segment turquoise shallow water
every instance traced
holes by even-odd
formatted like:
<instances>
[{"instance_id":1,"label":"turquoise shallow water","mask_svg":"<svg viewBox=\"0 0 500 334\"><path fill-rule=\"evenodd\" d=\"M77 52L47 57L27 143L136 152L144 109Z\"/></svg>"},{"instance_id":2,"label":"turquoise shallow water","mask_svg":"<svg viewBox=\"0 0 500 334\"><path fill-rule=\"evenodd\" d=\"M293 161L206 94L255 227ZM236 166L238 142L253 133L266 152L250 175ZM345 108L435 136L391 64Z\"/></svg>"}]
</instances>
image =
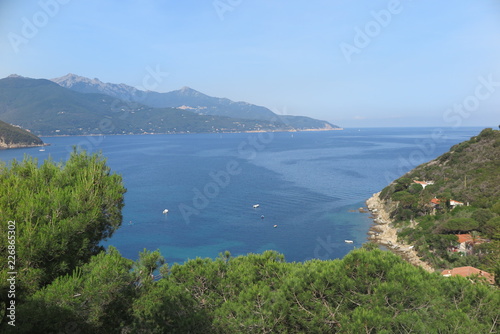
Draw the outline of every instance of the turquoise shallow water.
<instances>
[{"instance_id":1,"label":"turquoise shallow water","mask_svg":"<svg viewBox=\"0 0 500 334\"><path fill-rule=\"evenodd\" d=\"M427 128L388 128L384 129L351 129L340 131L284 133L153 135L93 137L50 137L43 140L51 144L43 153L36 148L0 151L0 159L7 161L27 154L43 159L50 156L57 161L66 159L74 144L90 151L102 151L113 171L122 174L127 190L122 227L103 245L114 245L124 256L134 259L145 248L152 250L159 249L169 262L180 262L197 257L215 257L226 249L235 255L272 249L283 253L288 261L302 261L313 258L329 259L342 257L352 249L364 243L371 221L367 214L348 212L363 206L366 199L396 178L419 164L430 160L449 150L451 146L479 133L482 128L437 129ZM353 244L345 244L344 239L354 240ZM168 214L161 213L168 208Z\"/></svg>"}]
</instances>

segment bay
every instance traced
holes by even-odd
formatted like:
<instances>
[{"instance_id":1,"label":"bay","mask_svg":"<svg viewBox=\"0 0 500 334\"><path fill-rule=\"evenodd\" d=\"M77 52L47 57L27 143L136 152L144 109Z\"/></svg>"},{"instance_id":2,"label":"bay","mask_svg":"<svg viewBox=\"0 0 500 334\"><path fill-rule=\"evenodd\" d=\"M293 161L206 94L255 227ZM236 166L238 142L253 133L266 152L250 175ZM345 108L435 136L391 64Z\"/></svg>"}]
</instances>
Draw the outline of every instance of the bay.
<instances>
[{"instance_id":1,"label":"bay","mask_svg":"<svg viewBox=\"0 0 500 334\"><path fill-rule=\"evenodd\" d=\"M52 144L41 151L37 148L16 149L0 151L0 159L7 162L13 159L22 159L25 154L35 157L41 161L49 157L57 162L66 160L75 145L90 152L102 151L113 171L122 175L127 190L122 225L109 240L103 241L104 246L114 245L126 258L137 259L139 251L159 249L169 263L179 262L198 257L214 257L227 250L233 255L262 252L269 249L283 253L288 261L303 261L314 258L327 259L341 258L351 250L365 242L371 222L368 214L356 212L372 194L381 190L391 181L420 164L431 160L445 152L453 145L478 134L483 128L364 128L338 131L312 132L152 135L105 136L87 137L44 137L44 142ZM343 240L354 240L351 245Z\"/></svg>"}]
</instances>

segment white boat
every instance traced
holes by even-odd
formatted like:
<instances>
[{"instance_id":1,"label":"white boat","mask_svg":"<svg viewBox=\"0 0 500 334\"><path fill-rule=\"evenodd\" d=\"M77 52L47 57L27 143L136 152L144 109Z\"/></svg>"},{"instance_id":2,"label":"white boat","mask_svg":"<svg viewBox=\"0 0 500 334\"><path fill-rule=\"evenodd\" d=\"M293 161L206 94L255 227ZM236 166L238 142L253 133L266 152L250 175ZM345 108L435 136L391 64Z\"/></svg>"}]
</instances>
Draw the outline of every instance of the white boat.
<instances>
[{"instance_id":1,"label":"white boat","mask_svg":"<svg viewBox=\"0 0 500 334\"><path fill-rule=\"evenodd\" d=\"M45 148L43 148L39 149L40 152L44 152L45 150Z\"/></svg>"},{"instance_id":2,"label":"white boat","mask_svg":"<svg viewBox=\"0 0 500 334\"><path fill-rule=\"evenodd\" d=\"M273 227L275 228L279 225L275 225Z\"/></svg>"},{"instance_id":3,"label":"white boat","mask_svg":"<svg viewBox=\"0 0 500 334\"><path fill-rule=\"evenodd\" d=\"M170 211L168 209L164 209L163 212L163 214L166 214Z\"/></svg>"},{"instance_id":4,"label":"white boat","mask_svg":"<svg viewBox=\"0 0 500 334\"><path fill-rule=\"evenodd\" d=\"M344 240L345 243L353 243L353 241L351 240Z\"/></svg>"},{"instance_id":5,"label":"white boat","mask_svg":"<svg viewBox=\"0 0 500 334\"><path fill-rule=\"evenodd\" d=\"M258 204L255 204L254 203L253 208L257 208L261 205Z\"/></svg>"}]
</instances>

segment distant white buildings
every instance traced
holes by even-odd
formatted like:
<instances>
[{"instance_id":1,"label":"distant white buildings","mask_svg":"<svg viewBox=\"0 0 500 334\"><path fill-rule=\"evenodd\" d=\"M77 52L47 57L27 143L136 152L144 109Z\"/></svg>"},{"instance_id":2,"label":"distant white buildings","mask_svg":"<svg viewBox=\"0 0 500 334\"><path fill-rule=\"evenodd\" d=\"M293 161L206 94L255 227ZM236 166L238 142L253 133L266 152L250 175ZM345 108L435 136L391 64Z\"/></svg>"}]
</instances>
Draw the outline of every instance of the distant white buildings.
<instances>
[{"instance_id":1,"label":"distant white buildings","mask_svg":"<svg viewBox=\"0 0 500 334\"><path fill-rule=\"evenodd\" d=\"M413 180L414 183L419 184L423 187L424 190L427 185L433 185L434 183L434 181L421 181Z\"/></svg>"},{"instance_id":2,"label":"distant white buildings","mask_svg":"<svg viewBox=\"0 0 500 334\"><path fill-rule=\"evenodd\" d=\"M458 201L452 200L450 200L450 205L453 209L454 208L457 206L461 206L465 204L463 203Z\"/></svg>"},{"instance_id":3,"label":"distant white buildings","mask_svg":"<svg viewBox=\"0 0 500 334\"><path fill-rule=\"evenodd\" d=\"M449 204L452 209L456 207L456 206L460 206L464 205L464 203L451 199L449 201ZM437 206L441 204L441 202L445 202L445 200L442 200L437 198L433 198L430 202L432 206L436 207Z\"/></svg>"}]
</instances>

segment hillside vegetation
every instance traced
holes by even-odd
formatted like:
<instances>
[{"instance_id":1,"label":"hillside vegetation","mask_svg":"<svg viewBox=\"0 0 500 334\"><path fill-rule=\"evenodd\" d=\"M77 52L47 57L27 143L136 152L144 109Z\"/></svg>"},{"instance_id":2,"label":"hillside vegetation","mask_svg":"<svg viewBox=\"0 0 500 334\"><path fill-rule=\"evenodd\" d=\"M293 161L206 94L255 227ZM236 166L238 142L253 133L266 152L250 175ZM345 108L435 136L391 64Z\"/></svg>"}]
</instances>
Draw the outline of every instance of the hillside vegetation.
<instances>
[{"instance_id":1,"label":"hillside vegetation","mask_svg":"<svg viewBox=\"0 0 500 334\"><path fill-rule=\"evenodd\" d=\"M395 181L381 192L381 198L396 207L390 214L399 230L399 237L410 243L415 245L423 259L437 268L446 268L469 265L494 272L499 270L500 252L500 131L485 129L477 136L454 146L446 153L434 160L419 166ZM458 234L470 234L466 252L457 252ZM431 181L425 187L413 181Z\"/></svg>"},{"instance_id":2,"label":"hillside vegetation","mask_svg":"<svg viewBox=\"0 0 500 334\"><path fill-rule=\"evenodd\" d=\"M191 111L172 108L153 108L134 102L127 102L102 94L86 94L73 91L62 87L55 83L48 80L17 77L9 77L0 80L0 117L5 121L22 126L39 135L127 134L160 133L194 133L260 131L291 130L292 128L279 121L274 122L263 120L250 120L211 115L200 115Z\"/></svg>"},{"instance_id":3,"label":"hillside vegetation","mask_svg":"<svg viewBox=\"0 0 500 334\"><path fill-rule=\"evenodd\" d=\"M41 139L27 131L4 122L0 120L0 148L13 148L20 147L39 146L43 145L43 141Z\"/></svg>"},{"instance_id":4,"label":"hillside vegetation","mask_svg":"<svg viewBox=\"0 0 500 334\"><path fill-rule=\"evenodd\" d=\"M340 128L328 122L301 116L279 115L264 107L245 102L236 102L226 98L220 98L209 96L188 87L184 87L178 90L169 92L161 93L153 91L144 91L122 84L105 83L96 78L91 79L72 74L68 74L62 77L51 80L57 83L63 87L82 93L91 93L104 94L124 101L133 102L137 102L150 107L157 108L177 108L182 107L198 114L207 115L224 116L238 119L257 120L270 122L288 126L296 130L327 129Z\"/></svg>"},{"instance_id":5,"label":"hillside vegetation","mask_svg":"<svg viewBox=\"0 0 500 334\"><path fill-rule=\"evenodd\" d=\"M273 251L234 257L227 252L214 259L192 259L183 264L167 265L159 252L144 250L135 261L124 258L112 246L105 252L99 245L100 240L110 237L121 224L124 189L121 177L111 172L102 156L74 152L64 165L47 160L41 165L29 157L0 167L0 217L15 229L0 224L1 235L14 236L14 247L6 242L0 243L0 254L4 259L15 250L15 264L1 263L0 277L1 333L286 333L493 333L499 329L500 291L477 279L476 284L462 277L446 278L414 267L392 253L380 251L373 244L353 251L341 260L313 260L302 263L287 263L282 255ZM15 270L15 289L12 293L12 274L7 273Z\"/></svg>"},{"instance_id":6,"label":"hillside vegetation","mask_svg":"<svg viewBox=\"0 0 500 334\"><path fill-rule=\"evenodd\" d=\"M11 76L0 80L0 118L13 124L18 124L38 135L78 135L101 134L139 134L152 133L156 134L179 133L202 133L268 131L293 131L299 129L334 129L329 123L304 117L289 117L282 119L266 108L251 105L247 103L234 103L226 99L219 99L206 96L207 101L226 101L215 106L202 107L195 103L195 107L187 107L180 104L174 104L180 108L150 106L134 101L124 101L116 97L98 93L83 93L65 88L49 80L24 78L17 76ZM185 94L173 92L181 95L176 98L181 101L192 96L205 95L186 88ZM250 119L263 113L267 116L258 119ZM206 100L201 98L200 104Z\"/></svg>"}]
</instances>

